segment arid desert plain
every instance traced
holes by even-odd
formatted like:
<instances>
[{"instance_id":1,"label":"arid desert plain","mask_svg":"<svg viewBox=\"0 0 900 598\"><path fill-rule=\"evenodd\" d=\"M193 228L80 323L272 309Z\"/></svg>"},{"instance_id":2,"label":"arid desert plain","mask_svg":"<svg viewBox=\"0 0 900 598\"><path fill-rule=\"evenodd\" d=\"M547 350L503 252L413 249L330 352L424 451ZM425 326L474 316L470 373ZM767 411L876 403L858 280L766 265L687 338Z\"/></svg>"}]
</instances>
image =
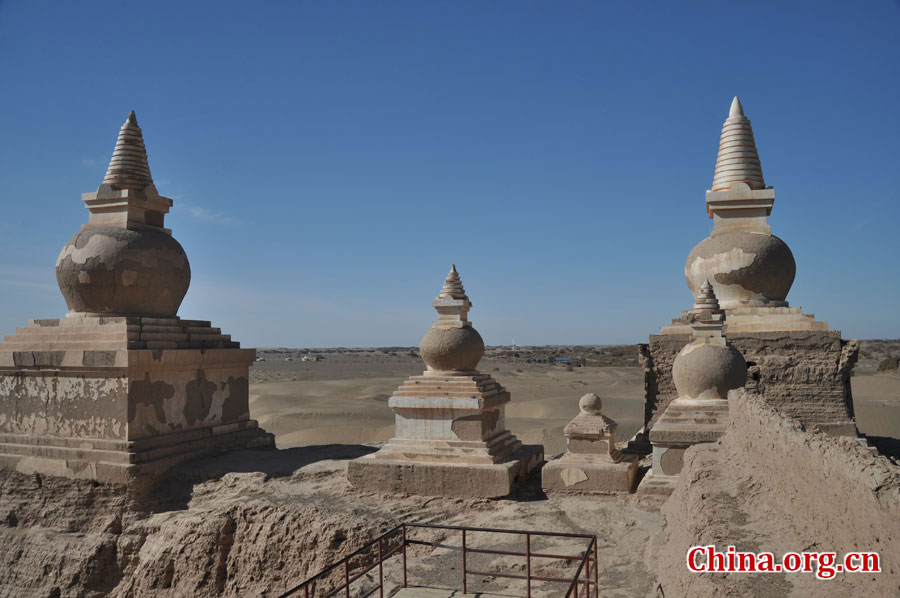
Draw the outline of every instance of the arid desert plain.
<instances>
[{"instance_id":1,"label":"arid desert plain","mask_svg":"<svg viewBox=\"0 0 900 598\"><path fill-rule=\"evenodd\" d=\"M250 410L263 428L275 434L278 448L331 444L381 443L391 437L394 429L393 413L387 406L388 398L407 376L421 373L425 368L415 348L355 349L300 349L270 348L258 350L259 359L251 369ZM618 423L617 441L624 442L640 429L643 405L643 375L634 346L581 348L555 347L553 352L561 356L580 355L585 349L596 357L615 356L606 361L623 365L573 367L529 362L528 352L520 352L520 358L499 356L505 351L489 351L479 367L500 382L513 396L507 410L508 428L526 443L543 443L548 456L565 451L562 429L578 412L578 398L591 391L603 397L603 412ZM900 341L863 341L851 383L858 428L869 437L895 437L900 435L900 371L877 372L878 365L889 356L900 355ZM302 361L304 355L319 356L318 361ZM542 358L548 352L538 350Z\"/></svg>"}]
</instances>

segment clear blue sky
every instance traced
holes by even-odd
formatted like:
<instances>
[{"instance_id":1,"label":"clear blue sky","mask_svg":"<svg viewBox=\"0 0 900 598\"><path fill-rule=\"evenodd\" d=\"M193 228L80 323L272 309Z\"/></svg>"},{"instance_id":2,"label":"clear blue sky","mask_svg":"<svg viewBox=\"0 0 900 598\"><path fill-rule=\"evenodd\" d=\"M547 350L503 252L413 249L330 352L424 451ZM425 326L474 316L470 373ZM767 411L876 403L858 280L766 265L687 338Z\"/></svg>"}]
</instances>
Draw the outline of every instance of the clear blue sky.
<instances>
[{"instance_id":1,"label":"clear blue sky","mask_svg":"<svg viewBox=\"0 0 900 598\"><path fill-rule=\"evenodd\" d=\"M710 229L703 202L713 176L719 133L733 96L738 94L754 127L766 181L777 190L772 229L792 247L799 269L789 300L851 337L900 337L900 2L885 0L862 2L212 2L38 2L0 0L0 331L8 334L31 318L61 317L66 312L53 267L60 249L88 218L79 194L97 189L128 110L137 111L158 190L176 201L167 223L189 254L194 280L179 315L212 321L248 346L360 346L417 344L435 316L430 304L454 261L475 307L469 315L489 344L626 343L641 341L693 303L682 276L685 257Z\"/></svg>"}]
</instances>

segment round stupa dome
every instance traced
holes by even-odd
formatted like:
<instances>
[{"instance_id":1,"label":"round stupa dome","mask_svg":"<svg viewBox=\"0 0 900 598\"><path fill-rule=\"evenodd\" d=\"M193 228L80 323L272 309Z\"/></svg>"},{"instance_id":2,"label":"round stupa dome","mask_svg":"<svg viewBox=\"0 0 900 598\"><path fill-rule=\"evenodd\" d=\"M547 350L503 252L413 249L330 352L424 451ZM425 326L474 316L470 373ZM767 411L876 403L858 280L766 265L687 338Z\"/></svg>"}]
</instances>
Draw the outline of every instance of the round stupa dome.
<instances>
[{"instance_id":1,"label":"round stupa dome","mask_svg":"<svg viewBox=\"0 0 900 598\"><path fill-rule=\"evenodd\" d=\"M191 275L189 262L181 245L170 235L160 230L144 229L132 230L116 226L89 226L73 236L60 253L56 267L57 278L60 289L71 312L118 315L135 314L171 317L175 315L188 289Z\"/></svg>"},{"instance_id":2,"label":"round stupa dome","mask_svg":"<svg viewBox=\"0 0 900 598\"><path fill-rule=\"evenodd\" d=\"M423 360L430 369L440 371L471 371L475 370L485 351L483 339L477 331L470 326L449 328L433 327L426 333L421 342L420 349Z\"/></svg>"},{"instance_id":3,"label":"round stupa dome","mask_svg":"<svg viewBox=\"0 0 900 598\"><path fill-rule=\"evenodd\" d=\"M679 398L702 399L726 399L728 391L743 386L747 375L747 365L741 353L730 344L722 344L699 341L695 341L685 346L675 359L672 371L673 378Z\"/></svg>"},{"instance_id":4,"label":"round stupa dome","mask_svg":"<svg viewBox=\"0 0 900 598\"><path fill-rule=\"evenodd\" d=\"M602 407L602 400L600 396L595 393L587 393L580 398L579 403L579 408L581 413L596 415L601 413Z\"/></svg>"},{"instance_id":5,"label":"round stupa dome","mask_svg":"<svg viewBox=\"0 0 900 598\"><path fill-rule=\"evenodd\" d=\"M754 232L728 232L706 238L694 247L687 258L685 266L685 276L692 295L696 296L706 279L712 283L721 308L766 305L785 302L796 273L796 265L791 250L784 241L774 235Z\"/></svg>"}]
</instances>

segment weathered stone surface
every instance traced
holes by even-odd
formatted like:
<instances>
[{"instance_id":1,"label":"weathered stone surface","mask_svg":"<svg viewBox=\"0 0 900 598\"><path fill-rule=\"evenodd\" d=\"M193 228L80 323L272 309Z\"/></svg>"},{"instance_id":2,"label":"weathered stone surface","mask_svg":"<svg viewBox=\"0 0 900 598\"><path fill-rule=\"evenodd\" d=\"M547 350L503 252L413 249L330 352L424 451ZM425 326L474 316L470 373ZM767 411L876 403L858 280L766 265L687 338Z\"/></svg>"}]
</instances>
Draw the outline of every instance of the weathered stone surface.
<instances>
[{"instance_id":1,"label":"weathered stone surface","mask_svg":"<svg viewBox=\"0 0 900 598\"><path fill-rule=\"evenodd\" d=\"M122 128L106 177L96 192L81 196L90 211L89 222L64 246L57 263L57 279L70 311L66 318L37 320L4 339L0 351L0 468L141 487L152 477L185 460L213 452L237 448L274 447L274 440L249 418L248 372L256 351L244 349L206 321L181 320L175 315L190 283L190 267L183 249L162 224L173 201L158 194L151 178L140 128L132 111Z\"/></svg>"},{"instance_id":2,"label":"weathered stone surface","mask_svg":"<svg viewBox=\"0 0 900 598\"><path fill-rule=\"evenodd\" d=\"M57 261L56 272L60 289L70 311L82 313L96 313L120 315L133 314L163 316L174 316L188 289L191 275L188 259L182 247L171 235L159 230L131 230L115 226L92 226L75 234L62 250Z\"/></svg>"},{"instance_id":3,"label":"weathered stone surface","mask_svg":"<svg viewBox=\"0 0 900 598\"><path fill-rule=\"evenodd\" d=\"M632 492L637 471L637 460L635 455L625 455L616 448L616 430L619 424L602 414L602 399L594 393L587 393L579 399L579 414L563 428L567 441L567 452L560 457L549 461L542 470L542 488L547 492L592 493L607 494Z\"/></svg>"},{"instance_id":4,"label":"weathered stone surface","mask_svg":"<svg viewBox=\"0 0 900 598\"><path fill-rule=\"evenodd\" d=\"M594 460L580 460L573 456L565 455L561 458L548 461L542 469L542 488L547 492L605 494L632 493L638 464L633 458L616 463L612 462L601 462Z\"/></svg>"},{"instance_id":5,"label":"weathered stone surface","mask_svg":"<svg viewBox=\"0 0 900 598\"><path fill-rule=\"evenodd\" d=\"M689 254L685 264L685 278L692 295L696 296L703 282L708 279L712 282L720 305L724 308L759 305L786 305L785 301L796 275L796 265L792 252L785 242L774 235L737 231L708 237L695 246Z\"/></svg>"},{"instance_id":6,"label":"weathered stone surface","mask_svg":"<svg viewBox=\"0 0 900 598\"><path fill-rule=\"evenodd\" d=\"M484 353L485 347L481 336L472 326L454 328L431 328L422 339L420 346L421 355L428 367L438 371L471 371L475 370Z\"/></svg>"},{"instance_id":7,"label":"weathered stone surface","mask_svg":"<svg viewBox=\"0 0 900 598\"><path fill-rule=\"evenodd\" d=\"M517 450L505 458L493 464L478 464L444 463L432 461L396 460L377 458L371 454L349 462L347 472L348 480L352 486L360 490L397 494L414 494L430 496L499 498L510 495L519 483L544 460L542 445L520 445Z\"/></svg>"},{"instance_id":8,"label":"weathered stone surface","mask_svg":"<svg viewBox=\"0 0 900 598\"><path fill-rule=\"evenodd\" d=\"M786 331L782 332L728 333L728 339L743 355L749 367L746 388L762 395L767 402L789 416L799 419L804 424L837 434L855 434L849 378L858 354L858 341L840 339L840 331ZM649 343L640 346L641 363L645 373L645 429L650 429L668 405L677 395L671 373L675 358L690 337L686 335L651 335Z\"/></svg>"},{"instance_id":9,"label":"weathered stone surface","mask_svg":"<svg viewBox=\"0 0 900 598\"><path fill-rule=\"evenodd\" d=\"M892 596L900 594L900 569L891 555L900 554L900 474L896 465L855 438L837 438L805 429L797 422L783 416L771 406L772 397L738 389L729 396L730 423L718 442L693 446L684 453L684 467L674 493L663 505L664 526L646 554L647 561L656 563L659 582L666 596L817 596L827 584L827 595L842 598L854 596ZM690 546L715 544L718 550L733 544L738 551L770 551L778 557L791 550L835 551L839 556L851 551L877 551L881 556L882 573L872 574L839 573L832 581L817 580L814 574L796 575L749 574L731 575L691 573L685 566L685 555Z\"/></svg>"},{"instance_id":10,"label":"weathered stone surface","mask_svg":"<svg viewBox=\"0 0 900 598\"><path fill-rule=\"evenodd\" d=\"M412 376L401 385L387 403L396 415L395 435L376 453L352 462L348 470L348 480L354 487L436 496L504 496L512 491L515 483L543 460L543 447L526 447L505 428L505 405L510 399L509 393L491 377L474 370L484 352L483 342L466 317L471 305L454 265L446 279L440 295L432 302L439 316L422 342L421 352L428 369L422 376Z\"/></svg>"}]
</instances>

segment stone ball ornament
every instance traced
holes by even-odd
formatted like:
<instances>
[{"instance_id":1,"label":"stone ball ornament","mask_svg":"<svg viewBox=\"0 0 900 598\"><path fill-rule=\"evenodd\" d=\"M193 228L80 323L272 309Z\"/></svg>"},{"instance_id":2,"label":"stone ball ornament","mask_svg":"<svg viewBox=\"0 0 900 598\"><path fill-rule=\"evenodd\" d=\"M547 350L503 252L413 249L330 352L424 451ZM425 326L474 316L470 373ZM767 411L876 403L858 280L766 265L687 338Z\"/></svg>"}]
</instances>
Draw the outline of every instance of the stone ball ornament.
<instances>
[{"instance_id":1,"label":"stone ball ornament","mask_svg":"<svg viewBox=\"0 0 900 598\"><path fill-rule=\"evenodd\" d=\"M600 396L595 393L587 393L580 398L579 405L580 412L585 414L596 415L600 414L602 409L602 400Z\"/></svg>"},{"instance_id":2,"label":"stone ball ornament","mask_svg":"<svg viewBox=\"0 0 900 598\"><path fill-rule=\"evenodd\" d=\"M161 230L143 229L132 230L116 226L90 226L74 235L63 248L57 261L56 270L58 284L68 307L71 312L116 315L140 314L171 317L175 316L190 284L191 273L188 259L183 248L172 236Z\"/></svg>"},{"instance_id":3,"label":"stone ball ornament","mask_svg":"<svg viewBox=\"0 0 900 598\"><path fill-rule=\"evenodd\" d=\"M749 232L731 232L705 238L694 247L687 258L685 265L685 278L692 295L696 296L704 282L708 279L712 284L721 307L730 308L745 306L784 305L796 274L796 265L792 252L786 243L775 235Z\"/></svg>"},{"instance_id":4,"label":"stone ball ornament","mask_svg":"<svg viewBox=\"0 0 900 598\"><path fill-rule=\"evenodd\" d=\"M440 371L474 371L484 354L485 348L484 342L480 334L471 325L466 327L452 328L433 327L425 334L420 345L420 349L423 360L430 369Z\"/></svg>"},{"instance_id":5,"label":"stone ball ornament","mask_svg":"<svg viewBox=\"0 0 900 598\"><path fill-rule=\"evenodd\" d=\"M740 388L745 384L747 375L747 364L741 353L730 344L723 344L695 341L685 346L677 356L673 365L672 374L679 398L707 400L726 399L729 390Z\"/></svg>"}]
</instances>

